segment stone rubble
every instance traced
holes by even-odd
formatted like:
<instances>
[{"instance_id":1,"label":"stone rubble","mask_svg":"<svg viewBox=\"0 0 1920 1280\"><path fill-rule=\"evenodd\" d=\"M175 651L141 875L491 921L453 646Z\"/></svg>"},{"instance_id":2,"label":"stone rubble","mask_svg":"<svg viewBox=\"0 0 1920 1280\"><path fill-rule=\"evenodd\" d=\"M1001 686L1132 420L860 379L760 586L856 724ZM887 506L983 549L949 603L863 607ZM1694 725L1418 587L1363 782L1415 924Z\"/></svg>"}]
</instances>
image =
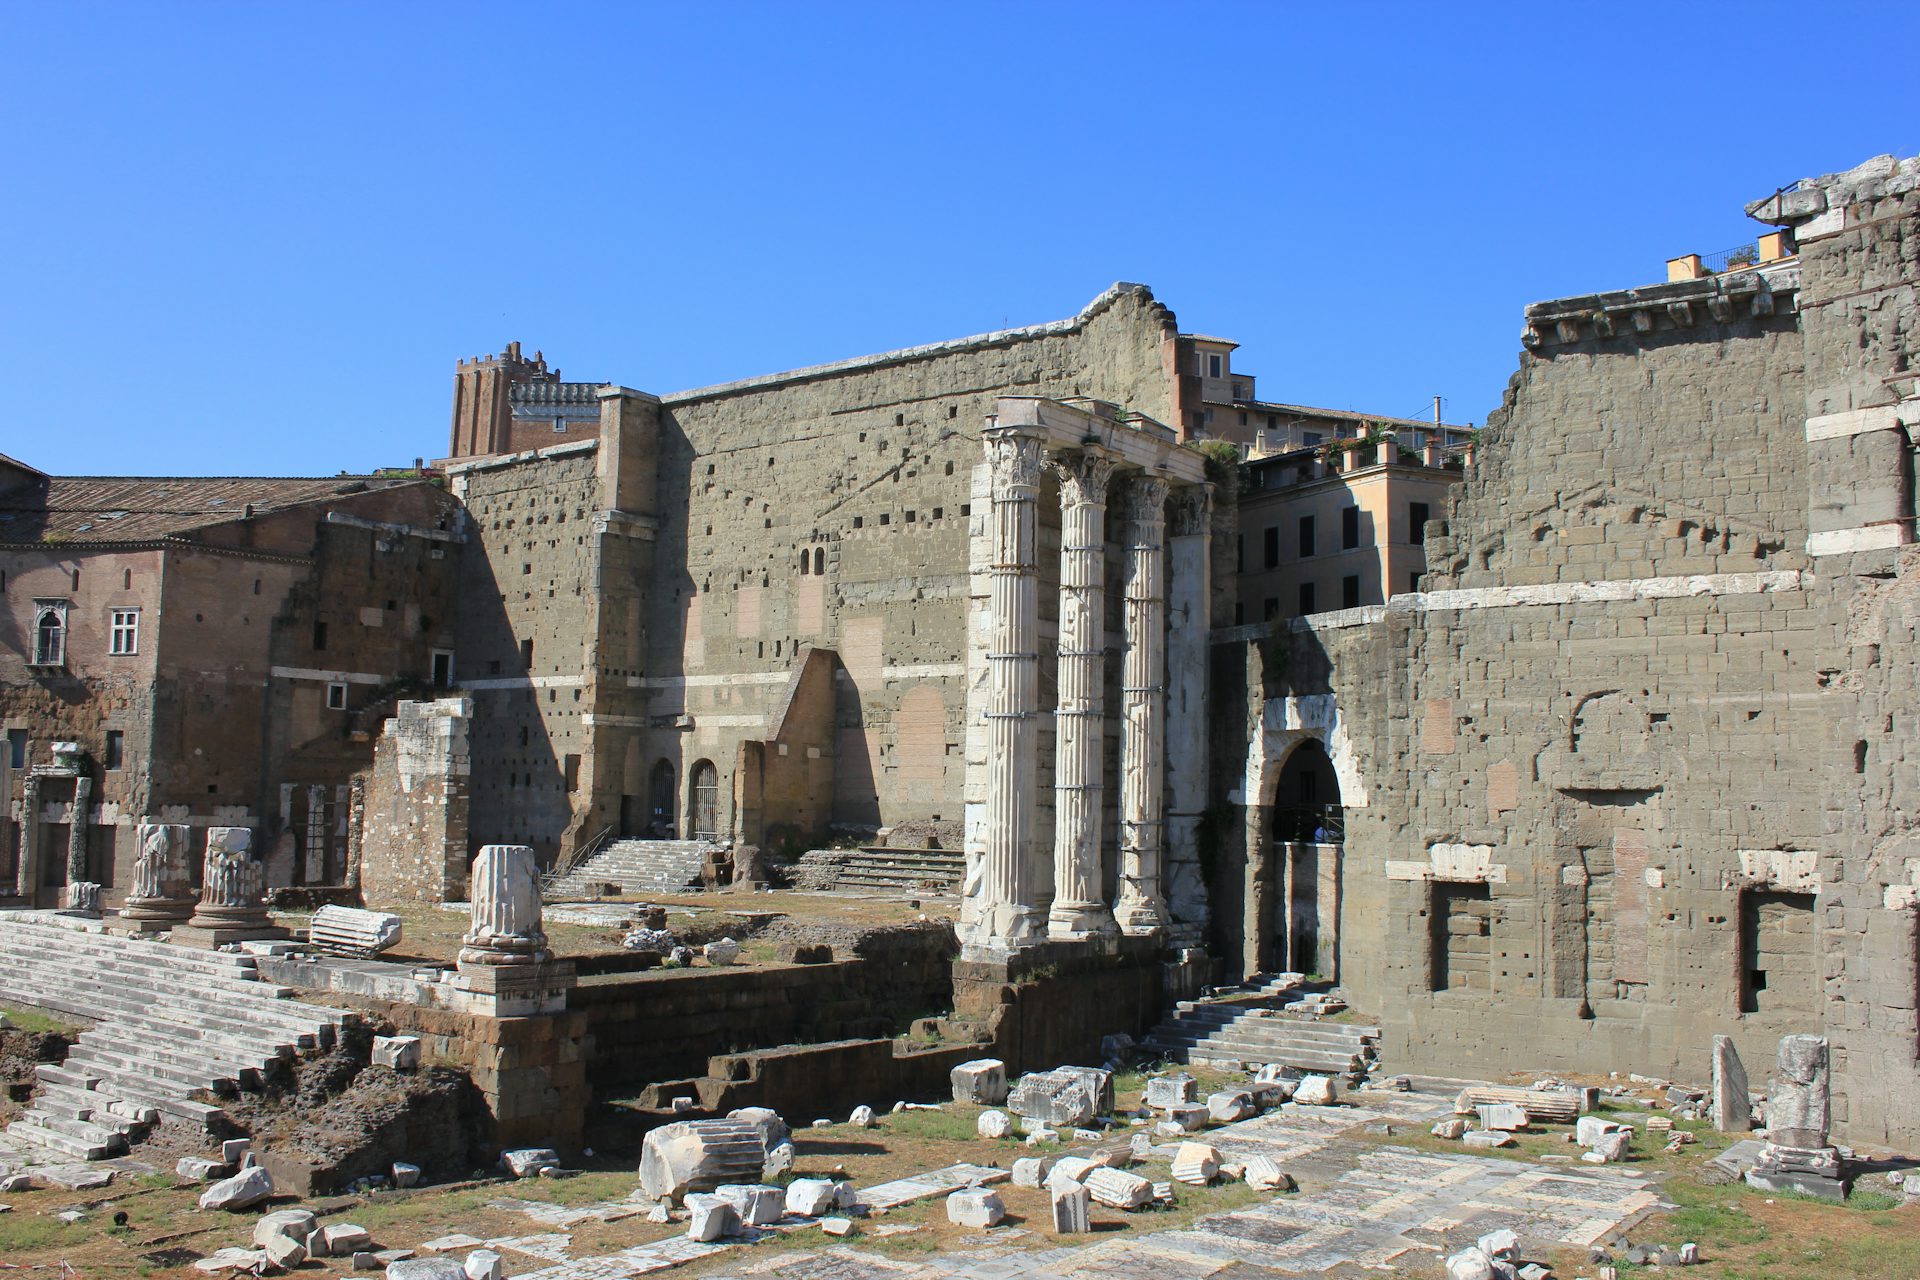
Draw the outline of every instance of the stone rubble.
<instances>
[{"instance_id":1,"label":"stone rubble","mask_svg":"<svg viewBox=\"0 0 1920 1280\"><path fill-rule=\"evenodd\" d=\"M978 1059L956 1065L950 1072L953 1101L995 1107L1005 1104L1008 1094L1007 1074L1004 1062L997 1059Z\"/></svg>"}]
</instances>

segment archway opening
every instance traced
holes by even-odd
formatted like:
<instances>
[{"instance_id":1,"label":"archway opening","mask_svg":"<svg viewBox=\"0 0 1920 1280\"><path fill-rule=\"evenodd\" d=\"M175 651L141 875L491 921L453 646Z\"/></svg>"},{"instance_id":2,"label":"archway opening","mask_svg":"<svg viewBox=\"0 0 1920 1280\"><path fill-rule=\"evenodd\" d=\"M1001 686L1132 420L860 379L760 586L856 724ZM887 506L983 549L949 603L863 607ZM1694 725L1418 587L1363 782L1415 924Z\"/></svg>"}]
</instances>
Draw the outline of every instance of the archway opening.
<instances>
[{"instance_id":1,"label":"archway opening","mask_svg":"<svg viewBox=\"0 0 1920 1280\"><path fill-rule=\"evenodd\" d=\"M672 839L675 833L675 815L676 771L672 760L661 758L652 768L649 784L648 812L645 825L645 836L655 839Z\"/></svg>"},{"instance_id":2,"label":"archway opening","mask_svg":"<svg viewBox=\"0 0 1920 1280\"><path fill-rule=\"evenodd\" d=\"M1275 787L1271 824L1274 864L1278 879L1274 933L1283 968L1330 979L1338 976L1338 924L1344 820L1337 775L1321 741L1309 739L1299 744L1286 760Z\"/></svg>"},{"instance_id":3,"label":"archway opening","mask_svg":"<svg viewBox=\"0 0 1920 1280\"><path fill-rule=\"evenodd\" d=\"M712 840L719 838L718 819L718 779L717 768L711 761L701 760L692 767L690 777L689 834L691 838Z\"/></svg>"}]
</instances>

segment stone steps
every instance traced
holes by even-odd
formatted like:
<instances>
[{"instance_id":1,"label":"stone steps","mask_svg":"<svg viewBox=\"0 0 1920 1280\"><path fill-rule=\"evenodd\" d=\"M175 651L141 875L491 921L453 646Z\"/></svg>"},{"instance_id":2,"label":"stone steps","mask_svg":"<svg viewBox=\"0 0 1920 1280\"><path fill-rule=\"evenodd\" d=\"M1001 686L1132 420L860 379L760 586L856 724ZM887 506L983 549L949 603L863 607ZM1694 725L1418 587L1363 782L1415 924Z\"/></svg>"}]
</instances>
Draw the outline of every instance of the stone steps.
<instances>
[{"instance_id":1,"label":"stone steps","mask_svg":"<svg viewBox=\"0 0 1920 1280\"><path fill-rule=\"evenodd\" d=\"M821 890L862 889L904 894L957 892L965 875L965 856L960 850L873 848L814 851L803 854L791 872L797 887Z\"/></svg>"},{"instance_id":2,"label":"stone steps","mask_svg":"<svg viewBox=\"0 0 1920 1280\"><path fill-rule=\"evenodd\" d=\"M194 1095L256 1087L296 1054L320 1050L334 1042L347 1012L288 1000L290 989L260 982L251 956L194 950L115 936L35 912L0 912L0 997L91 1020L61 1065L39 1064L35 1102L6 1132L4 1145L27 1160L100 1160L123 1153L144 1134L145 1125L113 1110L160 1112L206 1129L223 1119L221 1108Z\"/></svg>"},{"instance_id":3,"label":"stone steps","mask_svg":"<svg viewBox=\"0 0 1920 1280\"><path fill-rule=\"evenodd\" d=\"M548 899L587 898L598 896L597 886L616 883L622 893L678 893L700 888L702 871L711 855L725 846L705 841L655 841L629 840L615 842L563 875L555 878L542 890Z\"/></svg>"},{"instance_id":4,"label":"stone steps","mask_svg":"<svg viewBox=\"0 0 1920 1280\"><path fill-rule=\"evenodd\" d=\"M1217 1001L1180 1001L1142 1043L1145 1048L1168 1059L1185 1063L1219 1063L1275 1065L1299 1070L1356 1077L1367 1073L1378 1053L1379 1027L1274 1016L1273 1000L1289 998L1297 988L1292 984L1275 982Z\"/></svg>"}]
</instances>

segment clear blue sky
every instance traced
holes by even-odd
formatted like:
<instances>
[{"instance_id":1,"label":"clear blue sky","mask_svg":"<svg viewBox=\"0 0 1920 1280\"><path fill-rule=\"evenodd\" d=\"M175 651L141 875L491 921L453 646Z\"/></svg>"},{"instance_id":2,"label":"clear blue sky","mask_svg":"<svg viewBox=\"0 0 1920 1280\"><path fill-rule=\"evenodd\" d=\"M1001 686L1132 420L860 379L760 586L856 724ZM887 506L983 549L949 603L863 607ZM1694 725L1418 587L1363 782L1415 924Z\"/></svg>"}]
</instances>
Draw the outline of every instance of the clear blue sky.
<instances>
[{"instance_id":1,"label":"clear blue sky","mask_svg":"<svg viewBox=\"0 0 1920 1280\"><path fill-rule=\"evenodd\" d=\"M0 449L55 473L320 474L398 464L445 451L453 363L518 338L575 377L669 391L1070 314L1117 278L1149 283L1187 329L1232 336L1267 398L1413 415L1442 393L1450 420L1483 421L1515 366L1527 301L1660 280L1668 255L1724 249L1754 237L1740 206L1793 179L1920 147L1910 68L1890 51L1916 47L1920 7L1888 4L1599 5L727 4L15 3L8 5L0 93L0 344L13 371L0 413Z\"/></svg>"}]
</instances>

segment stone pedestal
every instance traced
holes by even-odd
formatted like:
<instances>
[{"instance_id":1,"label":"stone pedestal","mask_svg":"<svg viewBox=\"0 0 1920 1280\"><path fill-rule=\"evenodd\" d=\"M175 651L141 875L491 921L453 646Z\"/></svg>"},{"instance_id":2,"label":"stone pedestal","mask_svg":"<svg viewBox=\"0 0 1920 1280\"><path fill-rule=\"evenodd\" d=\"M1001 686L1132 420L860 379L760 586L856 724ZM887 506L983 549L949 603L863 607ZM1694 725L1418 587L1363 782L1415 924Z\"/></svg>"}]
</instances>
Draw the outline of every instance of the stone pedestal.
<instances>
[{"instance_id":1,"label":"stone pedestal","mask_svg":"<svg viewBox=\"0 0 1920 1280\"><path fill-rule=\"evenodd\" d=\"M166 931L186 922L194 913L195 901L190 876L191 829L186 825L143 823L138 828L139 851L135 860L133 886L121 909L113 931L134 934Z\"/></svg>"},{"instance_id":2,"label":"stone pedestal","mask_svg":"<svg viewBox=\"0 0 1920 1280\"><path fill-rule=\"evenodd\" d=\"M172 931L171 940L178 944L209 949L235 942L288 939L291 932L273 924L266 909L264 865L252 859L252 831L242 827L209 827L200 900L188 922Z\"/></svg>"},{"instance_id":3,"label":"stone pedestal","mask_svg":"<svg viewBox=\"0 0 1920 1280\"><path fill-rule=\"evenodd\" d=\"M553 961L543 927L538 867L533 850L528 846L490 845L482 848L471 869L471 917L454 980L455 1004L462 1011L496 1017L516 1017L565 1011L566 992L576 983L573 964Z\"/></svg>"}]
</instances>

